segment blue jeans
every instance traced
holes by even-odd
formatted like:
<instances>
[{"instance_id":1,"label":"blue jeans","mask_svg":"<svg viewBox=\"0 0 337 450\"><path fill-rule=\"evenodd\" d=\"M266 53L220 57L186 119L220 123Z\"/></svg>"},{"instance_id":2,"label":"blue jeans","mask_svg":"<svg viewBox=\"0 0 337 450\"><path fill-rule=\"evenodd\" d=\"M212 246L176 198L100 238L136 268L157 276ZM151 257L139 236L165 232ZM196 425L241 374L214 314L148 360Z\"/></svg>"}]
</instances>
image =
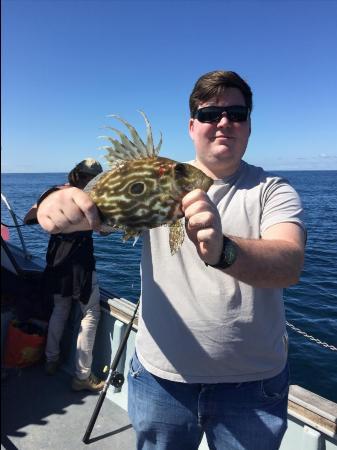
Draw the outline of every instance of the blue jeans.
<instances>
[{"instance_id":1,"label":"blue jeans","mask_svg":"<svg viewBox=\"0 0 337 450\"><path fill-rule=\"evenodd\" d=\"M135 353L130 363L130 370L128 376L128 412L137 436L137 450L197 450L204 432L210 449L233 450L278 450L287 427L287 402L289 382L288 366L278 375L269 379L251 382L238 383L194 384L181 383L165 380L150 374L140 363Z\"/></svg>"}]
</instances>

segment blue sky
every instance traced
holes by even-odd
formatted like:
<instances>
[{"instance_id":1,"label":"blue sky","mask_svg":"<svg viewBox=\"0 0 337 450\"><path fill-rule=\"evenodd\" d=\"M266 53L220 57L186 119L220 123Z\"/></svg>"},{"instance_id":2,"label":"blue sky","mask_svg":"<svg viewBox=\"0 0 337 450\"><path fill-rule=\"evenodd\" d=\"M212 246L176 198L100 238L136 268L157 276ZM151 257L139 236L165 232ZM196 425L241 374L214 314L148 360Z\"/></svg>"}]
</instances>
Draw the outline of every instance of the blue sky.
<instances>
[{"instance_id":1,"label":"blue sky","mask_svg":"<svg viewBox=\"0 0 337 450\"><path fill-rule=\"evenodd\" d=\"M196 79L205 72L217 69L237 71L251 85L254 95L254 108L252 118L252 133L245 160L269 170L337 169L337 1L225 1L198 0L190 1L116 1L2 0L2 172L67 172L80 160L90 155L104 163L103 152L99 147L107 143L97 137L106 133L105 125L116 126L116 122L106 116L116 113L128 120L144 135L144 124L137 110L143 109L151 121L155 139L159 139L159 130L164 134L161 155L182 161L192 159L194 155L193 145L188 135L188 99Z\"/></svg>"}]
</instances>

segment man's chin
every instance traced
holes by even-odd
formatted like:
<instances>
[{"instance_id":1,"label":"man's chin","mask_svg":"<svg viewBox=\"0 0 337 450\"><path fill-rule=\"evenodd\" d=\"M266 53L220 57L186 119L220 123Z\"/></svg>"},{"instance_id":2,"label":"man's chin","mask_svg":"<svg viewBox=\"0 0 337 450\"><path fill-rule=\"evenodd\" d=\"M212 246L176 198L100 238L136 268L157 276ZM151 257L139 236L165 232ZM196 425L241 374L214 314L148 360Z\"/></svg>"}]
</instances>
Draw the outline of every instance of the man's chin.
<instances>
[{"instance_id":1,"label":"man's chin","mask_svg":"<svg viewBox=\"0 0 337 450\"><path fill-rule=\"evenodd\" d=\"M214 149L214 153L213 153L215 158L223 158L228 159L226 158L231 158L233 154L231 147L230 147L227 145L219 145Z\"/></svg>"}]
</instances>

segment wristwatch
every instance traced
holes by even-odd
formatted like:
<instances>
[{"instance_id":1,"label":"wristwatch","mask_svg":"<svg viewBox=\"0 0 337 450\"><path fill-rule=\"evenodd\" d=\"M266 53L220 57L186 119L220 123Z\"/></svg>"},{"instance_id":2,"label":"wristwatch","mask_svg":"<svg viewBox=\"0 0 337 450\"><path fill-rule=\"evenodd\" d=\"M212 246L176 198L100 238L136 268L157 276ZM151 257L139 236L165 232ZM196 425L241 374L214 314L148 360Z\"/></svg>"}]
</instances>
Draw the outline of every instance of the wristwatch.
<instances>
[{"instance_id":1,"label":"wristwatch","mask_svg":"<svg viewBox=\"0 0 337 450\"><path fill-rule=\"evenodd\" d=\"M223 236L223 245L219 260L216 264L207 264L210 266L216 268L225 269L229 267L235 262L237 255L237 248L235 243L230 239L227 236Z\"/></svg>"}]
</instances>

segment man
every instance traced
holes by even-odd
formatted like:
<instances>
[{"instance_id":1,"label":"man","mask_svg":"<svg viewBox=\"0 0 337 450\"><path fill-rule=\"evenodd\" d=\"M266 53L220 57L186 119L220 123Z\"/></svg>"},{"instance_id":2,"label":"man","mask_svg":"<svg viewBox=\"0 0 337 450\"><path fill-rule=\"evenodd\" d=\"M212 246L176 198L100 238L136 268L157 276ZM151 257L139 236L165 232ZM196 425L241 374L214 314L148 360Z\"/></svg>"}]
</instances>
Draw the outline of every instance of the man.
<instances>
[{"instance_id":1,"label":"man","mask_svg":"<svg viewBox=\"0 0 337 450\"><path fill-rule=\"evenodd\" d=\"M197 189L185 196L182 203L188 236L179 252L171 257L167 244L167 226L144 232L142 260L142 305L136 344L136 353L131 361L129 377L129 414L137 435L138 449L171 449L178 450L197 449L204 432L211 449L273 450L278 448L286 429L288 384L287 345L282 289L298 281L303 262L305 233L301 217L302 209L298 195L287 182L243 161L251 129L252 93L247 83L234 72L215 71L203 75L197 82L191 94L189 131L196 150L194 165L213 178L214 182L207 194ZM78 225L100 229L96 208L83 193L74 191L66 196L53 194L42 203L38 213L40 223L49 230L70 230ZM52 202L71 204L78 206L67 209L68 222L53 210Z\"/></svg>"},{"instance_id":2,"label":"man","mask_svg":"<svg viewBox=\"0 0 337 450\"><path fill-rule=\"evenodd\" d=\"M47 341L45 350L46 358L45 372L49 375L54 375L61 364L60 345L66 322L69 316L73 300L78 301L83 315L77 341L77 348L75 358L75 375L72 381L72 388L77 391L86 390L96 392L102 390L105 381L100 380L91 372L92 354L96 332L100 317L100 294L95 269L95 262L92 235L92 231L76 231L68 234L59 233L51 235L46 256L47 265L44 274L44 282L46 294L53 297L54 307L49 321ZM76 165L68 175L68 183L61 186L54 186L41 196L38 204L47 194L55 191L66 190L72 187L83 189L89 181L103 171L100 163L88 157ZM36 223L37 205L34 205L25 217L25 223L29 224Z\"/></svg>"}]
</instances>

